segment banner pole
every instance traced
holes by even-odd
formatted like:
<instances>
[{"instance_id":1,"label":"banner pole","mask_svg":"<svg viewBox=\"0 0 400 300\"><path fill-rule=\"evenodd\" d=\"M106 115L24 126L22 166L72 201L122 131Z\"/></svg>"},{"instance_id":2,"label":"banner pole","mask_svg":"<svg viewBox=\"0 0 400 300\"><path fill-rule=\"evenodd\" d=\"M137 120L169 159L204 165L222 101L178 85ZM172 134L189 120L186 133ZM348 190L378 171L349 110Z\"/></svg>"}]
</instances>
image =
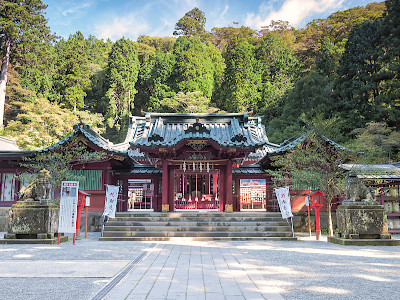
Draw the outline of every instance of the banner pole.
<instances>
[{"instance_id":1,"label":"banner pole","mask_svg":"<svg viewBox=\"0 0 400 300\"><path fill-rule=\"evenodd\" d=\"M309 237L311 237L312 233L311 228L310 213L310 209L308 205L308 218L309 232Z\"/></svg>"},{"instance_id":2,"label":"banner pole","mask_svg":"<svg viewBox=\"0 0 400 300\"><path fill-rule=\"evenodd\" d=\"M58 246L60 243L60 237L61 235L58 231L57 244Z\"/></svg>"},{"instance_id":3,"label":"banner pole","mask_svg":"<svg viewBox=\"0 0 400 300\"><path fill-rule=\"evenodd\" d=\"M75 241L76 235L77 234L73 233L73 245L75 245Z\"/></svg>"},{"instance_id":4,"label":"banner pole","mask_svg":"<svg viewBox=\"0 0 400 300\"><path fill-rule=\"evenodd\" d=\"M291 223L292 233L293 237L295 237L294 232L293 218L292 216L291 218Z\"/></svg>"},{"instance_id":5,"label":"banner pole","mask_svg":"<svg viewBox=\"0 0 400 300\"><path fill-rule=\"evenodd\" d=\"M87 228L88 224L87 226L88 214L88 207L86 206L85 221L85 238L87 238Z\"/></svg>"}]
</instances>

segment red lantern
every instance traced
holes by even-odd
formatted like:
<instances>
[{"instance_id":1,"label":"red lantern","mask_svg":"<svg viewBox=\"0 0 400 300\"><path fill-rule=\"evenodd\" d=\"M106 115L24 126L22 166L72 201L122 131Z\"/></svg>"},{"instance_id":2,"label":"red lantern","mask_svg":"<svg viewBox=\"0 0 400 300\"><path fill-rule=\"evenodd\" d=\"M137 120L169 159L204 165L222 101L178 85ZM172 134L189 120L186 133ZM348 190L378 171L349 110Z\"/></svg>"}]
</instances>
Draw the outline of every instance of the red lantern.
<instances>
[{"instance_id":1,"label":"red lantern","mask_svg":"<svg viewBox=\"0 0 400 300\"><path fill-rule=\"evenodd\" d=\"M316 227L316 239L319 240L321 235L320 222L320 215L319 211L320 209L323 205L323 197L327 195L321 192L322 191L317 190L317 191L309 195L309 196L311 207L313 207L315 211Z\"/></svg>"}]
</instances>

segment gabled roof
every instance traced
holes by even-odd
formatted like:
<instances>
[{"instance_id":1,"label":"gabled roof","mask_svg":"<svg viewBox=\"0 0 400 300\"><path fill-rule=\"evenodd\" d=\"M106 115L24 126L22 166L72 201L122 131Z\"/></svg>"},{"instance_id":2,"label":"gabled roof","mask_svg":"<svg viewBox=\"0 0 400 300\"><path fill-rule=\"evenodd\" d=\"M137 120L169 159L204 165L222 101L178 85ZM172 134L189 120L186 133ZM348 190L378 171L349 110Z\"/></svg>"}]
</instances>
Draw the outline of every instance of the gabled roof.
<instances>
[{"instance_id":1,"label":"gabled roof","mask_svg":"<svg viewBox=\"0 0 400 300\"><path fill-rule=\"evenodd\" d=\"M125 141L121 143L115 144L104 138L92 130L90 126L84 123L80 123L73 126L74 132L69 135L58 142L48 147L37 151L40 152L45 152L56 148L61 145L65 144L80 133L95 145L102 149L112 153L118 154L127 155L129 146L129 141L132 137L133 133L132 127L129 128Z\"/></svg>"},{"instance_id":2,"label":"gabled roof","mask_svg":"<svg viewBox=\"0 0 400 300\"><path fill-rule=\"evenodd\" d=\"M340 166L343 170L348 171L355 171L358 178L363 179L398 180L400 180L400 166L393 164L341 164Z\"/></svg>"},{"instance_id":3,"label":"gabled roof","mask_svg":"<svg viewBox=\"0 0 400 300\"><path fill-rule=\"evenodd\" d=\"M282 143L279 148L273 151L266 154L267 156L271 156L286 153L284 152L290 151L294 149L299 145L305 141L311 134L315 133L316 132L314 130L310 130L301 136L297 138L292 138ZM338 149L346 151L352 152L351 150L335 142L323 135L318 133L316 133L321 138L329 144Z\"/></svg>"},{"instance_id":4,"label":"gabled roof","mask_svg":"<svg viewBox=\"0 0 400 300\"><path fill-rule=\"evenodd\" d=\"M269 142L269 143L265 145L261 148L256 150L256 152L249 153L246 158L249 160L256 161L258 161L263 158L266 154L276 151L281 146Z\"/></svg>"},{"instance_id":5,"label":"gabled roof","mask_svg":"<svg viewBox=\"0 0 400 300\"><path fill-rule=\"evenodd\" d=\"M144 117L133 117L133 128L135 132L131 144L133 149L141 147L173 147L183 140L192 139L209 139L223 147L256 148L260 148L270 143L265 132L265 128L261 123L261 117L250 117L245 113L228 113L220 114L216 113L202 114L162 113L151 113L147 112Z\"/></svg>"},{"instance_id":6,"label":"gabled roof","mask_svg":"<svg viewBox=\"0 0 400 300\"><path fill-rule=\"evenodd\" d=\"M260 164L258 163L253 163L255 164L247 165L241 165L237 168L233 168L232 171L233 174L265 174Z\"/></svg>"},{"instance_id":7,"label":"gabled roof","mask_svg":"<svg viewBox=\"0 0 400 300\"><path fill-rule=\"evenodd\" d=\"M309 130L299 137L294 137L282 143L279 147L272 151L267 152L264 157L259 160L262 164L266 162L268 158L276 155L281 155L285 153L293 150L302 143L307 140L307 139L311 134L315 133L323 140L329 144L336 148L344 151L353 152L353 151L335 142L323 135L319 133L312 129L313 130Z\"/></svg>"}]
</instances>

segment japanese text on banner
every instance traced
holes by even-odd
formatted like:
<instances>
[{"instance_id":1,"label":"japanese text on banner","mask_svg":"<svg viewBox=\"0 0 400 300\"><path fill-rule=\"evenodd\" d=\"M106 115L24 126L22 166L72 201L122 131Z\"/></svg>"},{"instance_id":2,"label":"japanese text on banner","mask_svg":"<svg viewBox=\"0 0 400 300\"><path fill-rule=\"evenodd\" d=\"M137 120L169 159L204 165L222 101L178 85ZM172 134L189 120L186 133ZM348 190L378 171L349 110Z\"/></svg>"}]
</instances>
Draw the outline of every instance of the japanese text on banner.
<instances>
[{"instance_id":1,"label":"japanese text on banner","mask_svg":"<svg viewBox=\"0 0 400 300\"><path fill-rule=\"evenodd\" d=\"M106 194L104 211L103 215L111 218L115 218L116 207L119 189L119 186L107 185L106 186Z\"/></svg>"},{"instance_id":2,"label":"japanese text on banner","mask_svg":"<svg viewBox=\"0 0 400 300\"><path fill-rule=\"evenodd\" d=\"M275 191L276 195L279 205L282 216L282 218L286 219L292 217L293 217L293 215L291 211L290 197L289 192L289 187L283 187L281 188L276 188Z\"/></svg>"}]
</instances>

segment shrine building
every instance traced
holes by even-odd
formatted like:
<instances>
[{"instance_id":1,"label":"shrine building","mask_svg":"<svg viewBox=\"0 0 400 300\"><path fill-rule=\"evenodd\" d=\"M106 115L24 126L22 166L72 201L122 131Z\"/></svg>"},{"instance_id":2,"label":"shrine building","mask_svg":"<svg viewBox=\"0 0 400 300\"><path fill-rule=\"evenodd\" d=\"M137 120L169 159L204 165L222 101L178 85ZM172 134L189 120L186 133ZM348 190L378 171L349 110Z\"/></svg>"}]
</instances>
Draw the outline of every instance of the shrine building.
<instances>
[{"instance_id":1,"label":"shrine building","mask_svg":"<svg viewBox=\"0 0 400 300\"><path fill-rule=\"evenodd\" d=\"M255 210L271 211L277 208L272 191L270 175L265 172L261 159L267 154L281 149L279 146L268 141L265 128L261 123L261 117L249 117L248 113L200 114L168 113L146 113L140 117L131 117L131 122L124 143L113 144L96 133L88 125L81 123L75 126L72 134L50 147L37 151L26 151L14 150L0 151L0 169L1 175L0 206L9 206L17 201L18 190L27 184L17 180L14 175L25 171L20 165L24 156L29 157L41 152L52 151L67 144L75 138L93 151L102 151L107 154L108 160L83 164L74 167L73 173L86 179L80 182L80 188L91 195L90 211L102 211L104 207L105 184L120 185L120 191L117 207L118 211L142 210L163 211L192 210L207 210L230 211Z\"/></svg>"}]
</instances>

